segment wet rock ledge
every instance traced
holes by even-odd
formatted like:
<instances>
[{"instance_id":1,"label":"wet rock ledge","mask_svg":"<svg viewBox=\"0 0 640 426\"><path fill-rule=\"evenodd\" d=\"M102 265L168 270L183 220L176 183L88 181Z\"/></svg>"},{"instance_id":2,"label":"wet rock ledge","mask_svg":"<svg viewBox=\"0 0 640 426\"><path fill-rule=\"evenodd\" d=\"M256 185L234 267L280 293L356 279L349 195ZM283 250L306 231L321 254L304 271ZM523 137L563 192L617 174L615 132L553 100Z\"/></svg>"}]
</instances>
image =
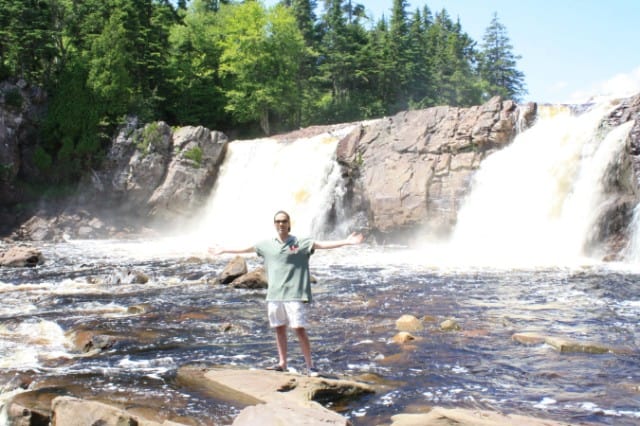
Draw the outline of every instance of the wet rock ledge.
<instances>
[{"instance_id":1,"label":"wet rock ledge","mask_svg":"<svg viewBox=\"0 0 640 426\"><path fill-rule=\"evenodd\" d=\"M320 377L309 377L296 374L257 370L218 368L200 368L196 366L185 366L179 369L177 378L179 383L203 390L211 396L238 405L246 406L234 420L233 426L275 425L351 425L350 421L337 413L326 408L321 404L338 403L356 399L360 396L376 392L372 386L359 382Z\"/></svg>"},{"instance_id":2,"label":"wet rock ledge","mask_svg":"<svg viewBox=\"0 0 640 426\"><path fill-rule=\"evenodd\" d=\"M352 425L351 421L325 406L344 407L351 402L369 394L388 391L389 384L372 384L346 379L323 377L309 377L291 373L282 373L262 370L222 367L198 364L182 366L177 372L176 381L179 386L227 403L242 409L233 421L232 426L279 426L283 425L310 426ZM141 426L195 426L202 423L196 418L169 416L162 407L149 400L145 404L112 400L104 395L98 396L76 386L64 387L47 386L14 395L7 405L7 426L87 426L91 425L112 426L132 425ZM572 426L568 423L517 415L465 408L421 407L413 406L409 412L391 416L390 423L379 426Z\"/></svg>"},{"instance_id":3,"label":"wet rock ledge","mask_svg":"<svg viewBox=\"0 0 640 426\"><path fill-rule=\"evenodd\" d=\"M355 381L321 377L309 377L291 373L283 373L261 370L195 365L186 365L179 368L176 377L177 384L187 390L191 390L242 409L233 422L234 426L306 425L311 426L351 425L350 421L336 412L324 407L329 404L345 404L362 396L374 392L373 386ZM43 387L16 394L6 404L7 426L88 426L92 425L109 426L194 426L201 424L199 419L169 415L165 408L153 401L126 401L111 398L107 395L96 395L75 385L57 386L50 383ZM15 388L28 389L31 380L24 379Z\"/></svg>"}]
</instances>

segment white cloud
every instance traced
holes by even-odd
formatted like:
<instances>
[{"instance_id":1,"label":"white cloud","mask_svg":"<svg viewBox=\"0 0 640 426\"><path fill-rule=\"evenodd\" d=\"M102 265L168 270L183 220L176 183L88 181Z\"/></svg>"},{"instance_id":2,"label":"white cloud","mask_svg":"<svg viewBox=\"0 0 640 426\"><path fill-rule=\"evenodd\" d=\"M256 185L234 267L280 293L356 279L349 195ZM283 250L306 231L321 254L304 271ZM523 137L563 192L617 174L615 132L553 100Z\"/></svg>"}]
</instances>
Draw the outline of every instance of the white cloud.
<instances>
[{"instance_id":1,"label":"white cloud","mask_svg":"<svg viewBox=\"0 0 640 426\"><path fill-rule=\"evenodd\" d=\"M631 96L640 92L640 66L630 73L626 74L619 74L602 84L602 95L609 95L619 97Z\"/></svg>"},{"instance_id":2,"label":"white cloud","mask_svg":"<svg viewBox=\"0 0 640 426\"><path fill-rule=\"evenodd\" d=\"M617 74L608 80L594 84L592 89L575 91L569 97L568 103L583 103L592 101L598 98L613 98L628 97L640 93L640 67L638 67L630 72Z\"/></svg>"}]
</instances>

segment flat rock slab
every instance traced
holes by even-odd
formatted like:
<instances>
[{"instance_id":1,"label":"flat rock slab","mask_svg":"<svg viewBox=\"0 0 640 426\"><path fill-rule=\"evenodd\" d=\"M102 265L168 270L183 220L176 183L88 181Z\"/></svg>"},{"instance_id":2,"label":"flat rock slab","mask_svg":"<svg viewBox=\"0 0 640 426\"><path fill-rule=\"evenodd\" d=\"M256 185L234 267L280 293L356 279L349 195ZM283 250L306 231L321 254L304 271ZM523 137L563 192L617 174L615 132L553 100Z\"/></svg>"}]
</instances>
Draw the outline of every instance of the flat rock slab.
<instances>
[{"instance_id":1,"label":"flat rock slab","mask_svg":"<svg viewBox=\"0 0 640 426\"><path fill-rule=\"evenodd\" d=\"M436 407L427 413L421 414L400 414L392 417L393 422L391 426L515 426L572 426L568 423L530 417L512 414L505 414L481 410L462 409L458 408L452 409L448 409L440 407Z\"/></svg>"},{"instance_id":2,"label":"flat rock slab","mask_svg":"<svg viewBox=\"0 0 640 426\"><path fill-rule=\"evenodd\" d=\"M279 425L351 425L350 421L339 414L326 408L321 404L355 399L365 394L374 393L374 388L370 385L354 381L320 377L308 377L297 374L258 370L249 370L245 369L182 367L177 375L190 375L192 382L194 375L201 374L207 385L207 391L211 395L230 402L236 401L242 405L247 405L234 420L233 426L253 426L258 424L262 426Z\"/></svg>"}]
</instances>

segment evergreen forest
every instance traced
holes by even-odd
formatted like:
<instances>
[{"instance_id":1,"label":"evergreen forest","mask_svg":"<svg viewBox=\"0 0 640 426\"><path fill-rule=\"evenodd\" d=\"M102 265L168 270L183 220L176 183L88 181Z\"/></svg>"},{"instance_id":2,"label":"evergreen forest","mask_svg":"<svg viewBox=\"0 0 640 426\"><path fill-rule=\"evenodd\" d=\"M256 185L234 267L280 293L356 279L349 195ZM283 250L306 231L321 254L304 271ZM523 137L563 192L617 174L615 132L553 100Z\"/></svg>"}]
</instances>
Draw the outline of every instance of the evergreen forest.
<instances>
[{"instance_id":1,"label":"evergreen forest","mask_svg":"<svg viewBox=\"0 0 640 426\"><path fill-rule=\"evenodd\" d=\"M272 134L311 125L354 121L395 114L400 111L441 105L460 106L478 105L496 95L519 101L526 92L523 73L517 69L517 59L505 28L495 12L480 42L472 39L446 10L432 11L427 4L410 11L407 0L393 0L389 14L374 21L364 7L353 0L282 0L270 8L256 0L0 0L0 80L21 80L30 85L44 88L48 96L48 109L39 126L42 135L35 151L36 163L55 183L73 182L100 162L115 130L131 116L143 123L162 120L173 126L199 125L245 137ZM20 98L5 93L5 101L20 105Z\"/></svg>"}]
</instances>

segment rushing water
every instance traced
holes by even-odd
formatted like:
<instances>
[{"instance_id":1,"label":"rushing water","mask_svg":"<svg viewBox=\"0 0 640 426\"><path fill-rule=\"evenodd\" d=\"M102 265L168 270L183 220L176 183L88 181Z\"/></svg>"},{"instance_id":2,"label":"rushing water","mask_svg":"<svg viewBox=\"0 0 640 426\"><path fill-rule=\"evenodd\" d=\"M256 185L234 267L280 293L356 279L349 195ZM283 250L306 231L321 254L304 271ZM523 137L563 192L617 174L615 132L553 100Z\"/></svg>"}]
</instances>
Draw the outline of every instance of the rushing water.
<instances>
[{"instance_id":1,"label":"rushing water","mask_svg":"<svg viewBox=\"0 0 640 426\"><path fill-rule=\"evenodd\" d=\"M362 246L319 252L312 257L312 273L318 280L310 332L316 363L326 373L356 377L371 373L394 384L386 391L360 400L343 409L356 425L373 425L388 421L389 416L417 406L434 405L491 409L573 422L619 425L640 423L640 368L639 345L640 301L639 272L622 265L507 270L415 264L416 253L402 248ZM56 377L92 390L93 394L157 400L163 410L197 419L204 425L230 423L239 408L211 400L175 382L175 371L181 364L198 362L261 368L275 361L275 343L264 314L264 290L238 290L206 283L224 268L227 257L210 262L186 261L184 257L148 250L155 242L76 241L42 247L48 260L45 266L27 270L0 269L0 351L4 380L19 372L36 372L36 382L54 382ZM514 332L533 332L604 344L615 351L607 354L560 353L545 344L526 346L510 340ZM64 331L77 328L108 331L119 336L131 336L104 352L87 358L71 350ZM403 313L427 318L425 330L413 334L419 339L404 347L392 342L396 321ZM107 284L98 278L115 274L121 268L130 268L150 275L148 284ZM300 371L304 361L291 335L290 366ZM437 324L451 317L463 327L461 332L441 332ZM147 313L130 313L126 308L144 303L149 305ZM249 256L248 263L255 267L257 259Z\"/></svg>"},{"instance_id":2,"label":"rushing water","mask_svg":"<svg viewBox=\"0 0 640 426\"><path fill-rule=\"evenodd\" d=\"M584 256L585 242L606 196L601 183L607 168L621 151L630 124L603 130L598 123L612 106L605 103L578 117L563 113L551 114L517 137L511 145L486 159L475 177L471 193L463 205L452 240L441 246L428 240L414 248L367 245L317 252L312 258L312 273L317 279L310 335L317 366L326 373L382 381L387 389L338 409L356 425L388 424L391 415L428 406L479 408L585 424L640 425L640 294L639 275L640 231L634 231L626 262L605 264ZM142 241L70 241L39 246L47 259L44 265L31 269L0 268L0 425L6 422L5 401L16 393L15 375L33 376L33 387L60 386L72 392L153 406L170 418L188 417L200 425L230 424L240 408L213 399L176 381L176 369L185 364L200 363L262 368L276 361L275 337L267 325L263 290L239 290L211 283L230 258L206 259L206 247L215 243L245 245L271 233L273 212L283 208L292 214L294 235L322 235L328 208L338 221L337 234L347 232L354 222L340 208L344 190L334 158L336 143L349 127L309 139L282 143L270 140L232 142L209 204L196 224L182 224L179 237ZM523 345L512 340L513 333L535 332L609 347L606 354L560 353L546 344ZM86 330L116 337L116 343L107 350L89 356L72 347L73 331ZM418 339L402 346L392 342L396 320L405 313L425 319L425 330L413 333ZM115 283L128 270L143 272L151 278L147 284ZM301 371L302 357L292 335L289 366ZM462 331L440 332L439 322L455 318ZM254 256L246 258L251 269L260 263ZM636 229L640 229L640 209L636 209Z\"/></svg>"}]
</instances>

